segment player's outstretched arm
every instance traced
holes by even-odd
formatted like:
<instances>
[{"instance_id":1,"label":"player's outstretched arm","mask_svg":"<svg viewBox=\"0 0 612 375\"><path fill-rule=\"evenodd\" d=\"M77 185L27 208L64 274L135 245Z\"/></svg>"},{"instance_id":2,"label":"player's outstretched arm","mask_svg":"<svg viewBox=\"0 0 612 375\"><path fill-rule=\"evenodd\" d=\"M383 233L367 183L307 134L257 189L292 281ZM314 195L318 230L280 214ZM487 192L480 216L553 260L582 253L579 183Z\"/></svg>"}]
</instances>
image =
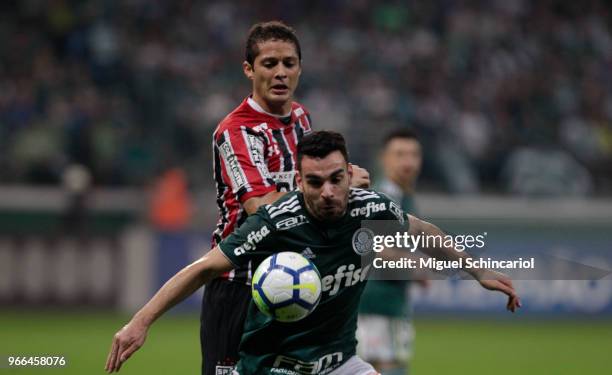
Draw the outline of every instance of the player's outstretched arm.
<instances>
[{"instance_id":1,"label":"player's outstretched arm","mask_svg":"<svg viewBox=\"0 0 612 375\"><path fill-rule=\"evenodd\" d=\"M464 270L477 280L485 289L503 292L508 296L507 309L513 312L521 306L520 299L513 286L511 279L505 274L495 271L487 269L481 269L469 268ZM444 232L434 225L409 214L409 234L414 235L423 234L437 236L445 236ZM425 247L420 249L425 253L430 256L438 258L444 258L448 260L458 260L461 258L468 258L468 256L456 250L452 247L429 248Z\"/></svg>"},{"instance_id":2,"label":"player's outstretched arm","mask_svg":"<svg viewBox=\"0 0 612 375\"><path fill-rule=\"evenodd\" d=\"M137 312L127 325L126 325L115 334L107 360L105 368L107 372L119 371L123 363L137 350L144 344L149 327L166 311L189 296L206 283L224 272L231 270L233 266L217 246L203 257L185 267L164 284L145 306Z\"/></svg>"}]
</instances>

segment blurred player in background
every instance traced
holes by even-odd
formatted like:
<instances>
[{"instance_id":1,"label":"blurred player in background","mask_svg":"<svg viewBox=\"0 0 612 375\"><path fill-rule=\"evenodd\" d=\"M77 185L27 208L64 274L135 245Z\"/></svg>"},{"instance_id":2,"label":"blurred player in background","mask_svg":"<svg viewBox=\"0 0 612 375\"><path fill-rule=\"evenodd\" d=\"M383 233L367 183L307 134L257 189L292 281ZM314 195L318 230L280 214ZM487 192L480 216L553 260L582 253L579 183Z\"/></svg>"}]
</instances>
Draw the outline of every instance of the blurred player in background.
<instances>
[{"instance_id":1,"label":"blurred player in background","mask_svg":"<svg viewBox=\"0 0 612 375\"><path fill-rule=\"evenodd\" d=\"M357 333L359 344L358 348L360 357L371 363L384 375L405 375L408 371L408 364L412 355L414 332L411 322L412 308L410 301L410 281L370 281L365 289L361 300L358 330ZM415 133L407 129L399 129L390 133L384 138L380 159L384 175L375 185L375 189L384 193L401 206L403 211L417 216L414 200L415 187L422 163L422 154L421 145ZM427 280L418 280L419 284L426 285Z\"/></svg>"},{"instance_id":2,"label":"blurred player in background","mask_svg":"<svg viewBox=\"0 0 612 375\"><path fill-rule=\"evenodd\" d=\"M311 131L311 119L307 110L292 99L301 74L301 50L299 41L293 29L280 21L257 23L250 29L247 40L243 72L252 83L252 93L237 108L221 121L213 135L214 172L217 194L216 199L220 215L212 242L213 247L240 226L248 216L256 211L259 206L274 202L284 194L295 189L296 147L303 135ZM238 348L249 303L251 299L250 286L252 268L250 263L224 274L208 284L203 297L200 334L203 358L202 373L206 375L228 374L238 360ZM366 171L355 166L356 173L352 182L356 186L369 186L369 177Z\"/></svg>"},{"instance_id":3,"label":"blurred player in background","mask_svg":"<svg viewBox=\"0 0 612 375\"><path fill-rule=\"evenodd\" d=\"M256 266L270 255L284 251L302 252L307 247L313 252L311 259L322 276L322 289L321 302L311 314L298 322L288 323L279 322L261 312L251 302L240 346L240 360L233 375L287 374L376 375L374 368L356 355L357 311L370 266L362 266L362 252L356 249L355 236L361 229L362 219L395 221L411 235L420 234L439 236L445 235L438 228L411 215L406 215L388 197L375 191L350 187L352 171L343 137L337 132L318 131L305 136L298 146L298 167L297 182L300 189L289 193L277 202L262 207L237 230L222 241L204 256L186 267L169 280L141 310L115 336L107 359L106 371L119 371L123 363L143 345L150 326L165 312L221 273L254 262ZM509 278L502 274L485 269L467 268L463 269L478 280L483 287L505 293L508 297L507 309L513 311L521 304ZM452 247L422 248L429 255L457 261L466 256ZM298 218L294 225L288 226L286 221ZM380 208L374 211L365 210L374 205Z\"/></svg>"}]
</instances>

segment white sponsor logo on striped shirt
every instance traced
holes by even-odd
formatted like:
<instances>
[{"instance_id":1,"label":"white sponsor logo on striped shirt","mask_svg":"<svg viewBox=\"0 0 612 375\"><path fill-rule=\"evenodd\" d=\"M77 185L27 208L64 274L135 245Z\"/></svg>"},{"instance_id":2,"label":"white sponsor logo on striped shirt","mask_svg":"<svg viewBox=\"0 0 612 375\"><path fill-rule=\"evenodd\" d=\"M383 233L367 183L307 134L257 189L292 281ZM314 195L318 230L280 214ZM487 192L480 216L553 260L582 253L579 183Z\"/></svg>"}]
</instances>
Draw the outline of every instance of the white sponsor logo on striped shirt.
<instances>
[{"instance_id":1,"label":"white sponsor logo on striped shirt","mask_svg":"<svg viewBox=\"0 0 612 375\"><path fill-rule=\"evenodd\" d=\"M250 186L246 177L241 167L237 157L229 140L229 136L230 135L226 134L226 141L222 143L219 147L220 152L223 159L227 167L229 176L232 181L234 192L237 192L240 188L246 187L249 191Z\"/></svg>"}]
</instances>

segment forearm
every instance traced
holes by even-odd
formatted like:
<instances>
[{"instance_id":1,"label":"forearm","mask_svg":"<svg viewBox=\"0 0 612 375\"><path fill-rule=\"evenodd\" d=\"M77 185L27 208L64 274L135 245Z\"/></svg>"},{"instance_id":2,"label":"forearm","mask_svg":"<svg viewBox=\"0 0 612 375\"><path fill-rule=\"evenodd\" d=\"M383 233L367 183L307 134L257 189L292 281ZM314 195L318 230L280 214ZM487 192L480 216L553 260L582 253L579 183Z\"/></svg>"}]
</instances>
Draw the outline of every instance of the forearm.
<instances>
[{"instance_id":1,"label":"forearm","mask_svg":"<svg viewBox=\"0 0 612 375\"><path fill-rule=\"evenodd\" d=\"M184 268L165 283L146 305L137 312L133 319L148 327L166 311L185 299L192 294L203 285L218 275L207 266L207 258L203 257Z\"/></svg>"},{"instance_id":2,"label":"forearm","mask_svg":"<svg viewBox=\"0 0 612 375\"><path fill-rule=\"evenodd\" d=\"M248 215L255 213L260 206L273 203L287 193L285 192L280 192L274 191L264 195L260 197L254 197L250 198L245 202L244 202L243 206Z\"/></svg>"},{"instance_id":3,"label":"forearm","mask_svg":"<svg viewBox=\"0 0 612 375\"><path fill-rule=\"evenodd\" d=\"M470 258L470 256L461 251L459 251L453 246L444 246L445 241L432 241L436 245L439 243L443 246L424 246L419 249L424 253L432 257L439 258L446 260L454 261L462 259L461 264L466 265L465 259ZM438 227L428 222L417 219L418 221L415 232L418 231L418 233L411 233L414 235L434 236L441 239L445 238L446 234ZM463 270L472 276L477 279L483 270L473 267L465 268Z\"/></svg>"}]
</instances>

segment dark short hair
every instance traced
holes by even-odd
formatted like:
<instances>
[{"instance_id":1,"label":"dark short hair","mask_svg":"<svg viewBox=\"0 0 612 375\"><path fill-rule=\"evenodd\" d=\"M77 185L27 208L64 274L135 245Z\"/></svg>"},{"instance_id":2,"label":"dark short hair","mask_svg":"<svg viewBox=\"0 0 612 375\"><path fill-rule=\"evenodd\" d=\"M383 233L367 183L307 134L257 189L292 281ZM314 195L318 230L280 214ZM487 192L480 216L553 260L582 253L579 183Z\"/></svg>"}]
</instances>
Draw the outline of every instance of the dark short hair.
<instances>
[{"instance_id":1,"label":"dark short hair","mask_svg":"<svg viewBox=\"0 0 612 375\"><path fill-rule=\"evenodd\" d=\"M348 163L348 154L344 138L339 132L322 130L320 131L314 131L304 136L298 144L297 147L297 167L301 172L301 163L304 156L323 158L335 151L339 151Z\"/></svg>"},{"instance_id":2,"label":"dark short hair","mask_svg":"<svg viewBox=\"0 0 612 375\"><path fill-rule=\"evenodd\" d=\"M258 43L264 42L270 40L277 40L289 42L294 44L299 59L301 62L301 51L300 44L294 29L281 21L270 21L266 22L258 23L252 26L249 32L246 44L245 59L249 64L253 65L254 61L259 54L259 50Z\"/></svg>"},{"instance_id":3,"label":"dark short hair","mask_svg":"<svg viewBox=\"0 0 612 375\"><path fill-rule=\"evenodd\" d=\"M396 129L388 133L383 139L382 144L383 148L387 147L389 143L395 139L403 139L419 141L419 137L418 137L417 133L410 129L406 128L399 128L401 129Z\"/></svg>"}]
</instances>

